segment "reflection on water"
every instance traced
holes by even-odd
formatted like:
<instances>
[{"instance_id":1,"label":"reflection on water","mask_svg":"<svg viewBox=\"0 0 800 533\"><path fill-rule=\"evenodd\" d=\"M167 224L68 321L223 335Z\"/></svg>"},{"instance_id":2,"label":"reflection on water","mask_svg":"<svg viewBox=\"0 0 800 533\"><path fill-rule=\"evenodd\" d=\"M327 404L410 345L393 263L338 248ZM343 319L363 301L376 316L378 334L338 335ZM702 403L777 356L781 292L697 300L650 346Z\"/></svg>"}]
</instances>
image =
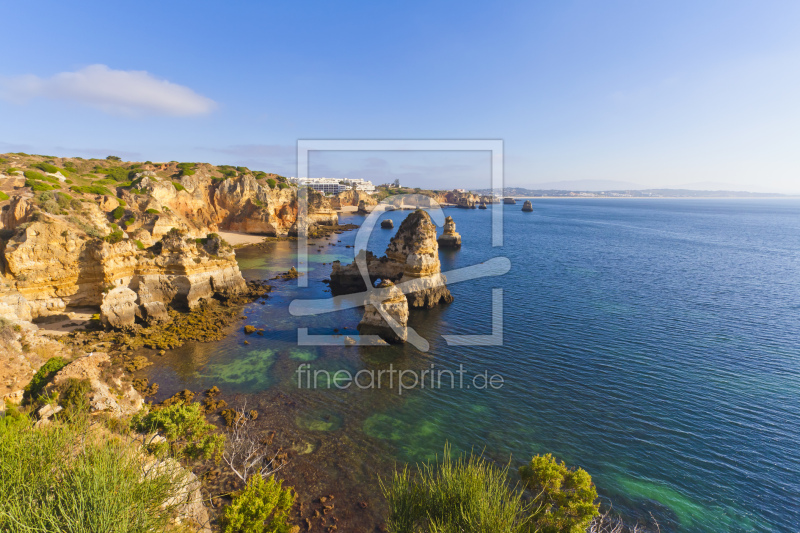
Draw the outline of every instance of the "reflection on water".
<instances>
[{"instance_id":1,"label":"reflection on water","mask_svg":"<svg viewBox=\"0 0 800 533\"><path fill-rule=\"evenodd\" d=\"M412 314L411 325L432 344L426 355L409 346L371 347L298 347L297 327L307 327L311 334L354 335L361 313L352 309L311 317L292 317L287 310L291 299L330 297L325 280L332 260L352 261L353 232L316 242L309 250L309 288L299 289L294 281L276 281L268 305L248 305L243 319L226 339L212 344L190 344L169 353L147 371L164 397L184 388L199 391L216 384L228 395L240 394L263 413L263 423L299 455L282 473L308 499L334 492L370 502L368 509L347 515L351 531L371 530L380 520L382 505L377 495L376 476L390 471L396 462L432 459L448 440L455 450L477 450L504 464L512 457L512 471L534 454L549 452L592 473L600 494L629 516L644 518L652 510L665 531L793 531L800 522L799 495L800 441L800 354L797 347L800 265L800 202L606 201L536 200L534 214L506 209L504 248L491 248L490 210L449 210L463 239L462 250L440 252L443 271L468 266L500 255L511 258L512 270L506 276L451 285L454 304ZM503 374L506 384L501 390L418 389L399 395L393 389L336 388L344 383L322 373L315 389L299 385L297 368L301 363L332 375L337 371L444 368ZM236 253L245 278L267 279L296 265L294 242L276 242L265 250L243 249ZM447 347L441 334L488 334L491 329L491 288L504 289L504 347ZM381 255L393 232L375 231L369 248ZM243 334L246 323L264 329L264 336ZM384 214L399 226L407 211Z\"/></svg>"}]
</instances>

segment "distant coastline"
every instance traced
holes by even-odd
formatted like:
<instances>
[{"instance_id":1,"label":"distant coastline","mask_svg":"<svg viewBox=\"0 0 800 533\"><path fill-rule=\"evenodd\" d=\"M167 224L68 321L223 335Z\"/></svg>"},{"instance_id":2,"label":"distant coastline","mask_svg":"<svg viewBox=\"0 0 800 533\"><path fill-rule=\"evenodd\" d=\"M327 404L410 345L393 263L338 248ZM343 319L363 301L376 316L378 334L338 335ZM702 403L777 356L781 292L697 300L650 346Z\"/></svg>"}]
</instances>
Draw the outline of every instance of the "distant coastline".
<instances>
[{"instance_id":1,"label":"distant coastline","mask_svg":"<svg viewBox=\"0 0 800 533\"><path fill-rule=\"evenodd\" d=\"M541 190L518 188L505 188L502 196L531 199L538 198L568 198L572 199L599 198L679 199L783 199L800 198L800 195L795 195L772 193L757 193L741 191L707 191L683 189L656 189L634 190L589 191L569 190ZM472 193L487 195L493 193L492 189L473 189Z\"/></svg>"}]
</instances>

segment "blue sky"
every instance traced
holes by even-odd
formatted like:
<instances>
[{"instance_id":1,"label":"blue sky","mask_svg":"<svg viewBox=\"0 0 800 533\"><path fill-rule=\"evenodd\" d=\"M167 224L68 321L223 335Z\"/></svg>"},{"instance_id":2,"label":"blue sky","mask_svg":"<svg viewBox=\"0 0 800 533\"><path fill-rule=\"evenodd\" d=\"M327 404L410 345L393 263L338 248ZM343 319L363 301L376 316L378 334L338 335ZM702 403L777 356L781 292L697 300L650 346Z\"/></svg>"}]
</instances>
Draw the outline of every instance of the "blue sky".
<instances>
[{"instance_id":1,"label":"blue sky","mask_svg":"<svg viewBox=\"0 0 800 533\"><path fill-rule=\"evenodd\" d=\"M761 1L605 1L545 2L179 2L21 2L4 4L3 40L7 48L0 65L0 150L90 157L114 154L137 160L173 160L239 164L295 176L296 139L504 139L506 184L524 186L591 180L621 182L651 187L689 186L800 192L800 3ZM488 187L486 154L354 153L312 156L311 175L371 177L377 181L397 177L410 186Z\"/></svg>"}]
</instances>

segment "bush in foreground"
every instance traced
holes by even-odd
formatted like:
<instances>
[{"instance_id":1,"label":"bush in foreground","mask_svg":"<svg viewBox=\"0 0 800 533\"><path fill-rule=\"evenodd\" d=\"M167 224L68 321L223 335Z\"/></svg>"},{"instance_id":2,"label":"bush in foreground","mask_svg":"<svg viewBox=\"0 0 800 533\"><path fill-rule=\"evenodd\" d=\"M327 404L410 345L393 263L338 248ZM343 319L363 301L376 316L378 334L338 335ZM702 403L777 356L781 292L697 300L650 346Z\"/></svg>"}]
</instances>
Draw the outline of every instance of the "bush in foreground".
<instances>
[{"instance_id":1,"label":"bush in foreground","mask_svg":"<svg viewBox=\"0 0 800 533\"><path fill-rule=\"evenodd\" d=\"M499 468L482 457L473 455L452 458L449 448L445 448L443 460L440 464L427 464L420 466L414 474L407 469L395 473L389 483L379 482L389 505L388 527L392 533L416 533L421 531L443 533L469 532L480 533L528 533L531 517L530 506L523 501L523 491L510 487L508 479L508 468Z\"/></svg>"},{"instance_id":2,"label":"bush in foreground","mask_svg":"<svg viewBox=\"0 0 800 533\"><path fill-rule=\"evenodd\" d=\"M589 474L583 469L568 468L563 462L559 462L550 454L533 457L529 464L520 468L520 475L527 488L535 494L540 504L534 514L534 520L541 533L581 533L586 531L593 518L599 514L599 504L595 504L598 494Z\"/></svg>"},{"instance_id":3,"label":"bush in foreground","mask_svg":"<svg viewBox=\"0 0 800 533\"><path fill-rule=\"evenodd\" d=\"M215 426L207 422L198 402L186 405L181 403L172 405L144 414L136 415L132 421L132 426L135 430L143 432L159 432L169 441L172 453L178 456L184 456L190 459L196 459L200 457L207 459L213 458L218 461L224 448L225 437L215 433Z\"/></svg>"},{"instance_id":4,"label":"bush in foreground","mask_svg":"<svg viewBox=\"0 0 800 533\"><path fill-rule=\"evenodd\" d=\"M508 468L499 468L482 457L470 454L454 460L446 446L442 463L421 465L414 474L407 469L395 473L390 483L381 482L381 488L389 505L388 525L390 533L535 533L584 533L598 514L597 493L588 473L581 469L571 469L555 460L552 455L537 456L519 470L525 487L531 491L527 499L524 490L509 485Z\"/></svg>"},{"instance_id":5,"label":"bush in foreground","mask_svg":"<svg viewBox=\"0 0 800 533\"><path fill-rule=\"evenodd\" d=\"M296 494L292 488L282 488L282 481L278 481L271 477L267 479L258 475L250 477L245 489L233 499L231 505L226 508L222 520L224 533L290 533L298 531L297 527L288 523L290 511L296 499Z\"/></svg>"}]
</instances>

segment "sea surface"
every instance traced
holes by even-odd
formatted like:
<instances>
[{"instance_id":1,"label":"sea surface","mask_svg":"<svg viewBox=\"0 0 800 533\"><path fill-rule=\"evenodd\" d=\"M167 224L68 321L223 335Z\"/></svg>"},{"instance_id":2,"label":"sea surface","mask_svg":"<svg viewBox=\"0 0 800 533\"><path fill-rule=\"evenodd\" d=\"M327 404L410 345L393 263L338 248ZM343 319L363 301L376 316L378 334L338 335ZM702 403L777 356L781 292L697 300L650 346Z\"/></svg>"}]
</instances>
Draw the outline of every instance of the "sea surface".
<instances>
[{"instance_id":1,"label":"sea surface","mask_svg":"<svg viewBox=\"0 0 800 533\"><path fill-rule=\"evenodd\" d=\"M303 492L349 491L371 504L354 531L371 531L382 513L377 479L399 464L433 460L448 442L456 452L476 451L515 470L534 454L549 453L590 473L603 500L631 521L657 519L663 531L690 532L799 531L800 520L800 200L730 200L534 199L534 213L521 213L521 203L482 210L449 209L464 243L459 251L439 251L443 271L478 264L496 256L510 259L511 269L506 275L451 284L454 303L431 310L413 312L410 325L431 343L427 354L410 345L383 347L298 346L298 327L306 327L311 334L354 335L362 311L353 308L311 317L294 317L287 310L292 299L331 298L326 283L333 260L352 261L355 230L316 241L309 247L307 288L299 288L296 281L276 281L267 304L249 304L242 323L264 328L263 335L244 335L240 324L223 342L191 343L169 354L148 370L164 396L185 388L198 391L213 385L262 410L261 418L297 449L297 460L283 471ZM441 387L391 388L337 388L335 376L309 390L297 374L300 363L317 370L449 370L465 369L464 388L447 377ZM276 242L264 249L244 248L236 253L243 272L248 279L271 278L297 264L296 243ZM503 338L501 346L450 346L441 335L492 333L492 288L503 288ZM374 229L369 248L380 256L408 211L393 211L382 216L394 220L395 230ZM491 209L504 209L504 246L491 247ZM503 387L468 386L482 372L503 377ZM340 221L361 224L364 216L342 215Z\"/></svg>"}]
</instances>

